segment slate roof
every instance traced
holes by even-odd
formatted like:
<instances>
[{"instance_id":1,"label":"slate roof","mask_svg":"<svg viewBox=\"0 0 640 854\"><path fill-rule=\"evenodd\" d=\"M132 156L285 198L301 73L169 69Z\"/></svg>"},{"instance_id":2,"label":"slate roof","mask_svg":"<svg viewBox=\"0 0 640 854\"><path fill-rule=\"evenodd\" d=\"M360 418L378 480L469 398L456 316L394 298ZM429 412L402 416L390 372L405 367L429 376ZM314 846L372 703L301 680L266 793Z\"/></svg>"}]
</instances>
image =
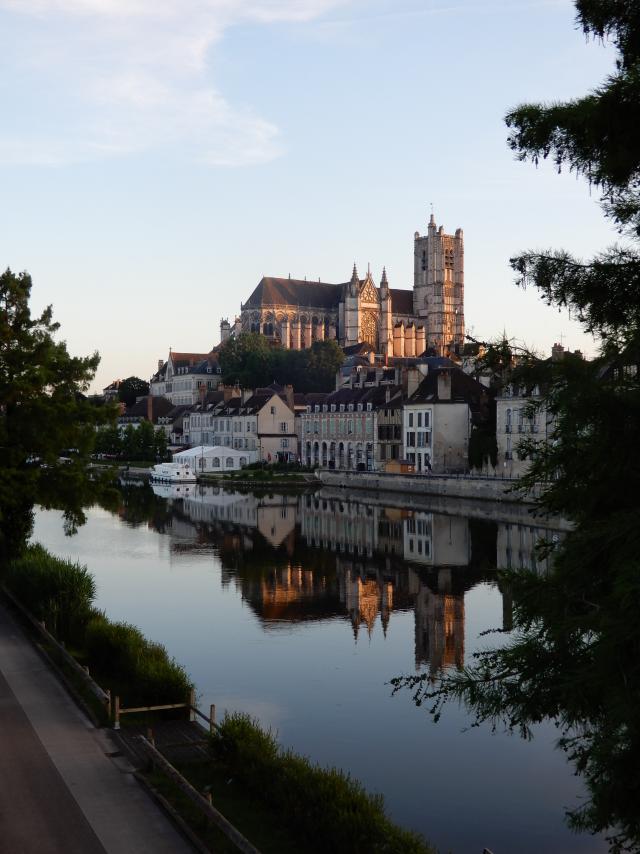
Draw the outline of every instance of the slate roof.
<instances>
[{"instance_id":1,"label":"slate roof","mask_svg":"<svg viewBox=\"0 0 640 854\"><path fill-rule=\"evenodd\" d=\"M149 397L151 397L152 413L152 423L157 424L158 417L167 415L174 407L170 400L161 396L144 396L127 408L122 418L126 419L147 420L148 410L148 403Z\"/></svg>"},{"instance_id":2,"label":"slate roof","mask_svg":"<svg viewBox=\"0 0 640 854\"><path fill-rule=\"evenodd\" d=\"M278 277L263 277L243 307L244 309L257 308L275 305L292 305L311 308L335 309L339 303L344 288L348 286L349 282L336 284ZM395 313L411 315L413 311L413 290L390 289L392 300L392 308ZM359 280L361 287L366 280Z\"/></svg>"},{"instance_id":3,"label":"slate roof","mask_svg":"<svg viewBox=\"0 0 640 854\"><path fill-rule=\"evenodd\" d=\"M408 401L409 404L432 402L455 403L468 402L473 410L487 395L487 389L479 382L466 374L458 367L454 366L450 370L446 367L432 368ZM440 401L438 397L438 375L449 371L451 375L451 398Z\"/></svg>"},{"instance_id":4,"label":"slate roof","mask_svg":"<svg viewBox=\"0 0 640 854\"><path fill-rule=\"evenodd\" d=\"M413 290L397 289L393 289L389 289L391 295L392 307L393 313L400 314L413 315L414 311L413 300Z\"/></svg>"},{"instance_id":5,"label":"slate roof","mask_svg":"<svg viewBox=\"0 0 640 854\"><path fill-rule=\"evenodd\" d=\"M287 278L263 277L245 304L242 308L257 308L273 305L295 305L331 309L338 305L344 284L332 284Z\"/></svg>"}]
</instances>

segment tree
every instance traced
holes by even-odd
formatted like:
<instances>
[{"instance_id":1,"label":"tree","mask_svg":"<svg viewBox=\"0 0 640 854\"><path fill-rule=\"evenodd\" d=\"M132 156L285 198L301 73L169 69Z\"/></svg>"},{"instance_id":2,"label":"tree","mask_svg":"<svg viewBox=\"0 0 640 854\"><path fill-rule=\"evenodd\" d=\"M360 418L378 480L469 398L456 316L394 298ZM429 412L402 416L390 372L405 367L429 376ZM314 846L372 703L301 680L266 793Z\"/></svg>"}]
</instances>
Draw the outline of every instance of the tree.
<instances>
[{"instance_id":1,"label":"tree","mask_svg":"<svg viewBox=\"0 0 640 854\"><path fill-rule=\"evenodd\" d=\"M120 382L118 389L118 399L127 406L133 405L138 397L149 395L149 383L135 376L132 376Z\"/></svg>"},{"instance_id":2,"label":"tree","mask_svg":"<svg viewBox=\"0 0 640 854\"><path fill-rule=\"evenodd\" d=\"M238 383L241 387L248 388L267 385L273 381L271 374L271 349L266 337L257 333L243 333L238 336L228 338L221 347L219 353L219 360L223 381L227 384L233 384Z\"/></svg>"},{"instance_id":3,"label":"tree","mask_svg":"<svg viewBox=\"0 0 640 854\"><path fill-rule=\"evenodd\" d=\"M16 275L8 268L0 277L0 561L20 550L31 528L33 503L37 500L47 506L58 506L65 510L68 524L72 526L82 519L82 502L91 488L85 473L85 464L92 449L96 425L107 422L115 413L111 407L95 407L84 396L100 359L97 353L85 358L70 357L65 343L53 339L60 326L53 321L51 305L38 317L32 318L29 304L32 282L27 272ZM60 462L63 449L74 449L70 462Z\"/></svg>"},{"instance_id":4,"label":"tree","mask_svg":"<svg viewBox=\"0 0 640 854\"><path fill-rule=\"evenodd\" d=\"M314 341L308 352L308 374L309 380L313 387L307 387L306 391L326 392L335 389L335 380L337 372L344 362L344 353L336 341L330 339L322 341Z\"/></svg>"},{"instance_id":5,"label":"tree","mask_svg":"<svg viewBox=\"0 0 640 854\"><path fill-rule=\"evenodd\" d=\"M508 645L478 653L471 666L430 683L420 676L394 680L396 687L411 687L416 703L426 703L437 720L447 700L463 700L480 722L501 723L529 738L532 724L548 718L556 722L561 732L560 744L587 782L589 797L581 807L568 811L572 827L590 832L608 832L612 851L640 851L640 631L637 618L640 590L640 458L637 447L640 430L640 110L640 5L630 0L578 0L578 23L589 37L612 40L617 49L616 71L595 91L568 104L524 105L508 114L509 144L522 161L551 157L559 168L570 167L600 190L604 214L616 223L625 241L584 262L563 251L526 252L510 261L521 286L536 286L549 304L568 307L602 343L599 357L591 362L576 358L545 362L524 357L515 372L516 380L545 387L544 406L555 421L554 440L546 445L523 443L532 464L523 485L542 484L540 510L562 514L573 521L574 527L554 553L553 569L546 578L524 573L502 575L513 588L515 632ZM549 553L550 544L540 543L540 549Z\"/></svg>"},{"instance_id":6,"label":"tree","mask_svg":"<svg viewBox=\"0 0 640 854\"><path fill-rule=\"evenodd\" d=\"M325 392L334 390L336 372L344 361L344 354L337 342L330 340L313 342L312 347L302 350L294 350L272 347L264 336L258 333L243 333L236 337L227 339L220 349L219 358L223 381L228 384L238 384L245 388L255 388L276 382L282 385L292 385L297 392Z\"/></svg>"}]
</instances>

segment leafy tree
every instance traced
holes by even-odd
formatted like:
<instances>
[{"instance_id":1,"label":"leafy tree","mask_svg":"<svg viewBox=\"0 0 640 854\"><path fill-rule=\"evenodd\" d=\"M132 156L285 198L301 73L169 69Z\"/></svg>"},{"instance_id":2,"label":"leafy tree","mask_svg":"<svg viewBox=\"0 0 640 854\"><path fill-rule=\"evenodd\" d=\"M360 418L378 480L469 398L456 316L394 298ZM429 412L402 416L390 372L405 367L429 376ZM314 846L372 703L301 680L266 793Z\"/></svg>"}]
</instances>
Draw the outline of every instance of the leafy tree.
<instances>
[{"instance_id":1,"label":"leafy tree","mask_svg":"<svg viewBox=\"0 0 640 854\"><path fill-rule=\"evenodd\" d=\"M481 722L501 723L529 738L532 724L548 718L559 724L562 746L588 785L589 799L568 815L574 829L608 833L612 851L640 851L640 631L637 618L640 592L640 456L636 447L640 430L640 250L640 4L627 0L577 0L578 22L588 36L612 41L618 51L615 71L595 92L565 104L521 106L507 116L510 146L523 161L551 157L559 168L570 167L600 190L604 214L615 222L626 240L584 262L563 251L526 252L510 261L522 286L535 285L549 304L568 307L602 342L600 356L591 362L570 357L557 362L523 358L515 373L517 380L545 388L545 406L555 421L554 440L546 445L524 443L532 464L523 485L543 484L540 510L564 514L575 524L555 553L552 572L544 578L522 572L502 579L513 588L515 634L506 646L481 652L465 671L447 674L432 684L420 676L394 680L396 685L412 688L416 702L426 703L437 720L447 700L463 700Z\"/></svg>"},{"instance_id":2,"label":"leafy tree","mask_svg":"<svg viewBox=\"0 0 640 854\"><path fill-rule=\"evenodd\" d=\"M271 348L266 338L258 333L243 333L238 336L227 339L222 346L219 352L219 362L224 383L233 384L237 383L242 387L248 388L267 385L273 381L271 374Z\"/></svg>"},{"instance_id":3,"label":"leafy tree","mask_svg":"<svg viewBox=\"0 0 640 854\"><path fill-rule=\"evenodd\" d=\"M138 397L149 395L149 383L135 376L131 376L122 381L118 388L118 399L128 406L133 405Z\"/></svg>"},{"instance_id":4,"label":"leafy tree","mask_svg":"<svg viewBox=\"0 0 640 854\"><path fill-rule=\"evenodd\" d=\"M85 474L85 464L93 446L95 427L115 415L112 407L95 407L83 395L93 377L99 361L99 354L84 358L70 357L65 343L53 339L60 326L52 320L52 307L47 307L39 317L32 317L29 305L32 282L28 273L15 274L8 268L0 277L0 561L21 550L30 531L35 500L64 509L71 527L83 518L82 502L91 488ZM60 462L61 451L75 449L70 462Z\"/></svg>"},{"instance_id":5,"label":"leafy tree","mask_svg":"<svg viewBox=\"0 0 640 854\"><path fill-rule=\"evenodd\" d=\"M309 382L305 390L311 392L332 391L335 387L335 381L336 373L344 361L344 353L336 341L330 339L328 340L314 342L308 352L308 366L307 370Z\"/></svg>"},{"instance_id":6,"label":"leafy tree","mask_svg":"<svg viewBox=\"0 0 640 854\"><path fill-rule=\"evenodd\" d=\"M335 374L345 357L337 342L330 340L313 342L312 347L304 350L287 350L280 348L272 348L265 337L257 333L243 333L237 337L227 339L220 349L219 358L223 381L228 384L238 384L245 388L255 388L276 382L284 385L291 384L296 391L306 392L332 391L335 386Z\"/></svg>"}]
</instances>

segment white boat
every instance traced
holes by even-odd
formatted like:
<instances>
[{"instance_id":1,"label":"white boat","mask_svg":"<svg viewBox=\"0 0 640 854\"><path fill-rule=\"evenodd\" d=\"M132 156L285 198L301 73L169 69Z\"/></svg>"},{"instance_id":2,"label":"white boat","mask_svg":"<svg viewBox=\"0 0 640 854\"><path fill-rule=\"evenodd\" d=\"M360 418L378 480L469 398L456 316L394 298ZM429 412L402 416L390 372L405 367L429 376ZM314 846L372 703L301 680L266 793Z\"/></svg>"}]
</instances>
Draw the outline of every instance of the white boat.
<instances>
[{"instance_id":1,"label":"white boat","mask_svg":"<svg viewBox=\"0 0 640 854\"><path fill-rule=\"evenodd\" d=\"M194 483L197 479L195 472L191 467L182 463L177 463L176 462L159 464L154 466L151 471L151 478L154 480L175 483Z\"/></svg>"}]
</instances>

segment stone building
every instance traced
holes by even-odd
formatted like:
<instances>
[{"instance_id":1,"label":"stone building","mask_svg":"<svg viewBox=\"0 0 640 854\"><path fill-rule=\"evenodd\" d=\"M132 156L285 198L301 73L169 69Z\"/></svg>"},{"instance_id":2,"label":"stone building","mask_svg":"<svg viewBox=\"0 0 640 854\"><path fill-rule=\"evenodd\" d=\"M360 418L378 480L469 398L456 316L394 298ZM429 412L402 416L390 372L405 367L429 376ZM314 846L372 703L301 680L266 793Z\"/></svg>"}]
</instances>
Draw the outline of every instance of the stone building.
<instances>
[{"instance_id":1,"label":"stone building","mask_svg":"<svg viewBox=\"0 0 640 854\"><path fill-rule=\"evenodd\" d=\"M336 339L342 347L351 347L363 342L369 343L375 352L384 356L411 357L420 356L428 349L440 354L461 347L464 337L464 250L462 229L457 229L454 235L445 234L442 226L437 227L432 213L426 235L414 234L414 281L412 290L390 288L385 268L377 286L369 269L364 278L360 279L355 263L350 280L336 284L288 278L264 277L247 300L233 326L224 318L221 323L221 341L240 332L258 332L286 349L302 349L310 347L315 340Z\"/></svg>"}]
</instances>

